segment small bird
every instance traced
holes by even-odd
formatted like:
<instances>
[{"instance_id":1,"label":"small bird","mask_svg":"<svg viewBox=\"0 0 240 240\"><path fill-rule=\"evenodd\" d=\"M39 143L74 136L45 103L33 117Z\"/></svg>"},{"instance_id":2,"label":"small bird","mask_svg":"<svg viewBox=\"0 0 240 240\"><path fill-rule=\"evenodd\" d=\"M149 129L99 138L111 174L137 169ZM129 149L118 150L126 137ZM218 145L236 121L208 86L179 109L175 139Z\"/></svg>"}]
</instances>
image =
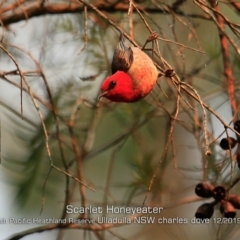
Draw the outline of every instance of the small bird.
<instances>
[{"instance_id":1,"label":"small bird","mask_svg":"<svg viewBox=\"0 0 240 240\"><path fill-rule=\"evenodd\" d=\"M137 47L133 47L127 46L124 42L122 34L120 40L116 48L113 56L112 65L112 75L106 78L103 82L101 86L101 94L99 95L99 99L103 97L115 102L129 102L127 103L135 102L147 96L152 89L156 83L158 76L158 71L150 57Z\"/></svg>"}]
</instances>

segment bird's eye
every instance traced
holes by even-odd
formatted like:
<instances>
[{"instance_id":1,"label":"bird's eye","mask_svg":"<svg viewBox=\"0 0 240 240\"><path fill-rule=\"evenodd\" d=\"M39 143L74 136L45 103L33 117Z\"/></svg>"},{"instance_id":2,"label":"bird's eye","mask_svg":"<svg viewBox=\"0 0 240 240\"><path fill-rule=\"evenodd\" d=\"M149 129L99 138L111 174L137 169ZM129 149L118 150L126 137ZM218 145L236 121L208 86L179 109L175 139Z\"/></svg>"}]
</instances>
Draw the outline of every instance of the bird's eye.
<instances>
[{"instance_id":1,"label":"bird's eye","mask_svg":"<svg viewBox=\"0 0 240 240\"><path fill-rule=\"evenodd\" d=\"M116 85L117 84L116 81L111 81L109 85L109 86L108 90L113 89Z\"/></svg>"}]
</instances>

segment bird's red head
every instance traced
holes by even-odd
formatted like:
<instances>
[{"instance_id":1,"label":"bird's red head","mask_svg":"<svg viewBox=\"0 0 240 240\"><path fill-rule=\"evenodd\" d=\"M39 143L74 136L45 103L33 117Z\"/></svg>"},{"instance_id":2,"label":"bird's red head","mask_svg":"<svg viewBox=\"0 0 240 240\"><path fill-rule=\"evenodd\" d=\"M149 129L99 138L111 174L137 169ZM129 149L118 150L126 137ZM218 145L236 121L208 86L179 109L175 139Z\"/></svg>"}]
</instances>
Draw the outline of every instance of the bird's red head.
<instances>
[{"instance_id":1,"label":"bird's red head","mask_svg":"<svg viewBox=\"0 0 240 240\"><path fill-rule=\"evenodd\" d=\"M140 99L139 98L136 94L138 93L134 90L133 79L126 73L122 71L117 71L117 72L104 80L101 86L101 93L99 97L99 98L104 97L112 101L117 102L134 102Z\"/></svg>"}]
</instances>

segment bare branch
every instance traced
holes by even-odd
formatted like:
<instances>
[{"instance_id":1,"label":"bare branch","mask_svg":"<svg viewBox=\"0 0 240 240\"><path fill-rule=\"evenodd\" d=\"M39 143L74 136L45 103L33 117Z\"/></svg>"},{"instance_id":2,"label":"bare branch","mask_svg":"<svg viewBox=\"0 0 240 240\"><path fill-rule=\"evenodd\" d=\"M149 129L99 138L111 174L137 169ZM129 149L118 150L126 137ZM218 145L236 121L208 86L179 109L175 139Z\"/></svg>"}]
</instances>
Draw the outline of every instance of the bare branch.
<instances>
[{"instance_id":1,"label":"bare branch","mask_svg":"<svg viewBox=\"0 0 240 240\"><path fill-rule=\"evenodd\" d=\"M29 3L22 0L21 5L16 4L12 4L0 10L0 24L4 26L24 20L29 20L30 18L42 16L51 14L52 15L56 15L63 14L84 12L84 4L76 2L64 3L52 3L47 1L43 4L39 1ZM97 1L93 4L99 11L103 11L111 13L116 12L120 12L124 11L127 13L129 10L129 5L124 3L120 2L114 5L103 4L103 1ZM163 9L152 7L144 7L144 10L150 13L155 13L166 14L166 11ZM189 14L179 11L178 10L177 14L184 16L200 18L201 19L209 20L211 19L203 15L195 14ZM95 11L90 8L88 11L89 12ZM131 10L136 11L134 8ZM174 11L174 7L172 10Z\"/></svg>"}]
</instances>

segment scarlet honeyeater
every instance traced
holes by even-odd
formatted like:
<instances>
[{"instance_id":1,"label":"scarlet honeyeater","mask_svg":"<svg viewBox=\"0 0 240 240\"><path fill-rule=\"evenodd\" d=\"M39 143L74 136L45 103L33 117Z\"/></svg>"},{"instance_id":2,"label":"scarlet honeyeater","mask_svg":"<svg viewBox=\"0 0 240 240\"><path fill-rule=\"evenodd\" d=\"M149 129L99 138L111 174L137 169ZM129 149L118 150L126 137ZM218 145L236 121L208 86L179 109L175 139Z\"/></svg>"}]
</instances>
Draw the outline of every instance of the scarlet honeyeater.
<instances>
[{"instance_id":1,"label":"scarlet honeyeater","mask_svg":"<svg viewBox=\"0 0 240 240\"><path fill-rule=\"evenodd\" d=\"M135 102L143 98L148 95L153 88L156 83L158 76L158 71L150 57L148 55L138 48L129 46L124 43L123 36L121 35L120 41L117 46L114 53L112 63L112 75L106 78L103 82L101 86L101 93L98 98L104 97L112 101L117 102Z\"/></svg>"}]
</instances>

